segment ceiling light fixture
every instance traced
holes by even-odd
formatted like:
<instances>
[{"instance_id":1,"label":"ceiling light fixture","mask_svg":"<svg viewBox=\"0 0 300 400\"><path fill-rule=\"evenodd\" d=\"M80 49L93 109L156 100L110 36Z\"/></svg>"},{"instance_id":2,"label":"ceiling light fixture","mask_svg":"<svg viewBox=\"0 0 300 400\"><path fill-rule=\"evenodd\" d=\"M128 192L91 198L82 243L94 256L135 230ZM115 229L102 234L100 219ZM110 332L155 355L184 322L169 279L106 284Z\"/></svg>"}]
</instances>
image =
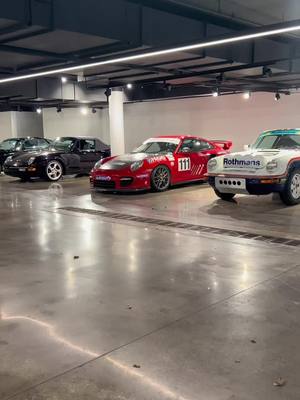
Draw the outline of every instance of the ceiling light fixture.
<instances>
[{"instance_id":1,"label":"ceiling light fixture","mask_svg":"<svg viewBox=\"0 0 300 400\"><path fill-rule=\"evenodd\" d=\"M97 110L94 106L92 109L92 113L94 114L98 111Z\"/></svg>"},{"instance_id":2,"label":"ceiling light fixture","mask_svg":"<svg viewBox=\"0 0 300 400\"><path fill-rule=\"evenodd\" d=\"M57 113L60 113L62 110L61 106L57 106Z\"/></svg>"},{"instance_id":3,"label":"ceiling light fixture","mask_svg":"<svg viewBox=\"0 0 300 400\"><path fill-rule=\"evenodd\" d=\"M76 65L77 66L63 67L50 70L10 77L0 79L0 83L4 83L28 79L62 73L90 68L112 64L137 60L171 54L179 52L185 52L198 49L243 41L251 40L281 34L292 32L300 30L300 25L299 20L287 23L285 27L278 27L278 25L274 25L267 30L262 30L258 32L220 39L213 40L184 46L161 50L154 51L142 54L138 54L129 56L125 56L107 60ZM293 23L297 25L292 25Z\"/></svg>"},{"instance_id":4,"label":"ceiling light fixture","mask_svg":"<svg viewBox=\"0 0 300 400\"><path fill-rule=\"evenodd\" d=\"M42 113L42 108L40 107L39 106L36 110L37 113L40 114Z\"/></svg>"},{"instance_id":5,"label":"ceiling light fixture","mask_svg":"<svg viewBox=\"0 0 300 400\"><path fill-rule=\"evenodd\" d=\"M127 83L126 87L128 88L126 89L132 89L133 87L132 83Z\"/></svg>"},{"instance_id":6,"label":"ceiling light fixture","mask_svg":"<svg viewBox=\"0 0 300 400\"><path fill-rule=\"evenodd\" d=\"M81 107L80 110L83 115L87 115L88 113L88 108L86 107Z\"/></svg>"},{"instance_id":7,"label":"ceiling light fixture","mask_svg":"<svg viewBox=\"0 0 300 400\"><path fill-rule=\"evenodd\" d=\"M67 81L67 79L64 75L62 78L61 76L61 81L62 83L66 83Z\"/></svg>"},{"instance_id":8,"label":"ceiling light fixture","mask_svg":"<svg viewBox=\"0 0 300 400\"><path fill-rule=\"evenodd\" d=\"M280 92L279 94L278 91L275 95L275 101L279 101L281 98Z\"/></svg>"},{"instance_id":9,"label":"ceiling light fixture","mask_svg":"<svg viewBox=\"0 0 300 400\"><path fill-rule=\"evenodd\" d=\"M213 91L212 94L213 97L218 97L219 96L219 92L217 88L216 90Z\"/></svg>"},{"instance_id":10,"label":"ceiling light fixture","mask_svg":"<svg viewBox=\"0 0 300 400\"><path fill-rule=\"evenodd\" d=\"M247 91L243 93L243 98L247 100L251 97L251 95L250 91Z\"/></svg>"}]
</instances>

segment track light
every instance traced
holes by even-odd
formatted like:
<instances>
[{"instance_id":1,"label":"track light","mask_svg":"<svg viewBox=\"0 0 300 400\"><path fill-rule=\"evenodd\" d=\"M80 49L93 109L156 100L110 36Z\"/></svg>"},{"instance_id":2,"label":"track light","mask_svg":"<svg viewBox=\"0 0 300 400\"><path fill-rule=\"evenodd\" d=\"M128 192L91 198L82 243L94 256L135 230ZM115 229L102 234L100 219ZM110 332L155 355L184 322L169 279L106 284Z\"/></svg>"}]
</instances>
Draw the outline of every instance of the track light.
<instances>
[{"instance_id":1,"label":"track light","mask_svg":"<svg viewBox=\"0 0 300 400\"><path fill-rule=\"evenodd\" d=\"M66 83L67 81L67 79L64 75L62 78L61 76L61 81L62 83Z\"/></svg>"},{"instance_id":2,"label":"track light","mask_svg":"<svg viewBox=\"0 0 300 400\"><path fill-rule=\"evenodd\" d=\"M88 108L86 107L81 107L81 109L80 110L83 115L87 115L88 113Z\"/></svg>"},{"instance_id":3,"label":"track light","mask_svg":"<svg viewBox=\"0 0 300 400\"><path fill-rule=\"evenodd\" d=\"M94 115L97 111L95 107L92 108L92 112Z\"/></svg>"},{"instance_id":4,"label":"track light","mask_svg":"<svg viewBox=\"0 0 300 400\"><path fill-rule=\"evenodd\" d=\"M217 88L216 90L213 91L212 94L213 97L218 97L219 96L219 92Z\"/></svg>"},{"instance_id":5,"label":"track light","mask_svg":"<svg viewBox=\"0 0 300 400\"><path fill-rule=\"evenodd\" d=\"M132 89L133 87L132 83L127 83L126 87L128 88L126 89Z\"/></svg>"},{"instance_id":6,"label":"track light","mask_svg":"<svg viewBox=\"0 0 300 400\"><path fill-rule=\"evenodd\" d=\"M107 98L107 102L108 100L111 95L111 89L109 88L107 88L104 93Z\"/></svg>"},{"instance_id":7,"label":"track light","mask_svg":"<svg viewBox=\"0 0 300 400\"><path fill-rule=\"evenodd\" d=\"M251 95L250 91L247 91L243 93L243 97L246 101L247 100L251 97Z\"/></svg>"},{"instance_id":8,"label":"track light","mask_svg":"<svg viewBox=\"0 0 300 400\"><path fill-rule=\"evenodd\" d=\"M40 114L42 113L42 108L40 107L39 106L36 110L37 113Z\"/></svg>"},{"instance_id":9,"label":"track light","mask_svg":"<svg viewBox=\"0 0 300 400\"><path fill-rule=\"evenodd\" d=\"M57 113L60 113L62 110L61 106L57 106Z\"/></svg>"},{"instance_id":10,"label":"track light","mask_svg":"<svg viewBox=\"0 0 300 400\"><path fill-rule=\"evenodd\" d=\"M271 69L272 68L270 68L267 66L263 66L262 72L262 76L265 77L272 77L273 73Z\"/></svg>"},{"instance_id":11,"label":"track light","mask_svg":"<svg viewBox=\"0 0 300 400\"><path fill-rule=\"evenodd\" d=\"M254 39L267 37L291 32L300 31L300 26L299 21L291 21L284 24L275 24L264 29L263 26L259 31L243 34L236 36L232 36L221 39L209 40L194 44L160 50L152 51L141 54L119 56L119 57L109 59L100 61L79 64L74 66L64 67L38 72L34 72L17 76L8 77L0 79L0 83L4 83L46 76L87 69L107 65L113 65L117 63L122 63L135 61L145 59L182 52L189 52L200 49L244 41L249 41Z\"/></svg>"},{"instance_id":12,"label":"track light","mask_svg":"<svg viewBox=\"0 0 300 400\"><path fill-rule=\"evenodd\" d=\"M279 101L281 97L280 93L277 92L275 95L275 101Z\"/></svg>"}]
</instances>

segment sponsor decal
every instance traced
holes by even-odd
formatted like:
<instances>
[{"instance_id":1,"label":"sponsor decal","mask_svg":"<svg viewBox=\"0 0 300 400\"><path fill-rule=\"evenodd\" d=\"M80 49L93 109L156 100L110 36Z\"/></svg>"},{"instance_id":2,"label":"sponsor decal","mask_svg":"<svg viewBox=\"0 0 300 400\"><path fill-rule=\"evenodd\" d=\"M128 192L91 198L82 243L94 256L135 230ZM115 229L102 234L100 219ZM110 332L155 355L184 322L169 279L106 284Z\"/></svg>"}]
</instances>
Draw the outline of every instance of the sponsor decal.
<instances>
[{"instance_id":1,"label":"sponsor decal","mask_svg":"<svg viewBox=\"0 0 300 400\"><path fill-rule=\"evenodd\" d=\"M161 155L162 156L154 156L148 159L147 160L149 164L151 164L162 161L166 161L166 157Z\"/></svg>"},{"instance_id":2,"label":"sponsor decal","mask_svg":"<svg viewBox=\"0 0 300 400\"><path fill-rule=\"evenodd\" d=\"M96 180L106 181L110 181L111 179L111 177L109 176L96 176Z\"/></svg>"},{"instance_id":3,"label":"sponsor decal","mask_svg":"<svg viewBox=\"0 0 300 400\"><path fill-rule=\"evenodd\" d=\"M178 161L178 171L183 172L183 171L187 171L191 170L191 161L189 157L185 157L187 158L179 158Z\"/></svg>"},{"instance_id":4,"label":"sponsor decal","mask_svg":"<svg viewBox=\"0 0 300 400\"><path fill-rule=\"evenodd\" d=\"M224 157L223 162L224 169L225 168L233 168L237 167L238 168L251 168L258 169L263 167L263 165L262 160L256 159L246 159L248 158L243 159L234 157Z\"/></svg>"}]
</instances>

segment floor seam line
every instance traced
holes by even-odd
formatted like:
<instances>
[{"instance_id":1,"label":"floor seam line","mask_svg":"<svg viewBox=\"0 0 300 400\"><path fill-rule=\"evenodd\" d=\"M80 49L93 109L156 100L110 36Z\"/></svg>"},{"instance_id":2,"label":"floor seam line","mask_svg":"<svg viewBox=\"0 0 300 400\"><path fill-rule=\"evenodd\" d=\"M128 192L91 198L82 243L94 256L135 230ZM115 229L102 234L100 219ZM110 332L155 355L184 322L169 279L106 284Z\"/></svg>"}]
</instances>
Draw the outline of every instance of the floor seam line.
<instances>
[{"instance_id":1,"label":"floor seam line","mask_svg":"<svg viewBox=\"0 0 300 400\"><path fill-rule=\"evenodd\" d=\"M253 285L248 288L244 289L225 298L208 305L202 308L187 314L172 321L163 326L157 328L141 336L121 345L87 361L51 377L30 387L13 394L2 400L10 400L24 393L26 393L48 383L66 375L91 363L106 357L107 356L130 345L135 343L151 335L161 331L185 319L201 313L228 301L235 297L252 290L261 285L264 285L269 282L275 280L280 280L279 278L285 274L290 272L300 267L300 264L298 264L272 277L268 278Z\"/></svg>"}]
</instances>

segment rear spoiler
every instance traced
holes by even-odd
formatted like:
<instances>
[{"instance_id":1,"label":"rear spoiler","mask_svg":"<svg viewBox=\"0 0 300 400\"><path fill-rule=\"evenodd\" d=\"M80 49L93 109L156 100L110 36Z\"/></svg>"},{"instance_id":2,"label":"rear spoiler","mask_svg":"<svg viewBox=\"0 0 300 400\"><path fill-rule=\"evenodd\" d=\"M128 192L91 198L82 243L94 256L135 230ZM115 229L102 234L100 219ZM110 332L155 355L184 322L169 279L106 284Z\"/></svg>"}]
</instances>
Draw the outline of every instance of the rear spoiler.
<instances>
[{"instance_id":1,"label":"rear spoiler","mask_svg":"<svg viewBox=\"0 0 300 400\"><path fill-rule=\"evenodd\" d=\"M215 144L220 147L221 147L225 150L229 150L232 146L232 141L224 140L211 140L209 141Z\"/></svg>"}]
</instances>

